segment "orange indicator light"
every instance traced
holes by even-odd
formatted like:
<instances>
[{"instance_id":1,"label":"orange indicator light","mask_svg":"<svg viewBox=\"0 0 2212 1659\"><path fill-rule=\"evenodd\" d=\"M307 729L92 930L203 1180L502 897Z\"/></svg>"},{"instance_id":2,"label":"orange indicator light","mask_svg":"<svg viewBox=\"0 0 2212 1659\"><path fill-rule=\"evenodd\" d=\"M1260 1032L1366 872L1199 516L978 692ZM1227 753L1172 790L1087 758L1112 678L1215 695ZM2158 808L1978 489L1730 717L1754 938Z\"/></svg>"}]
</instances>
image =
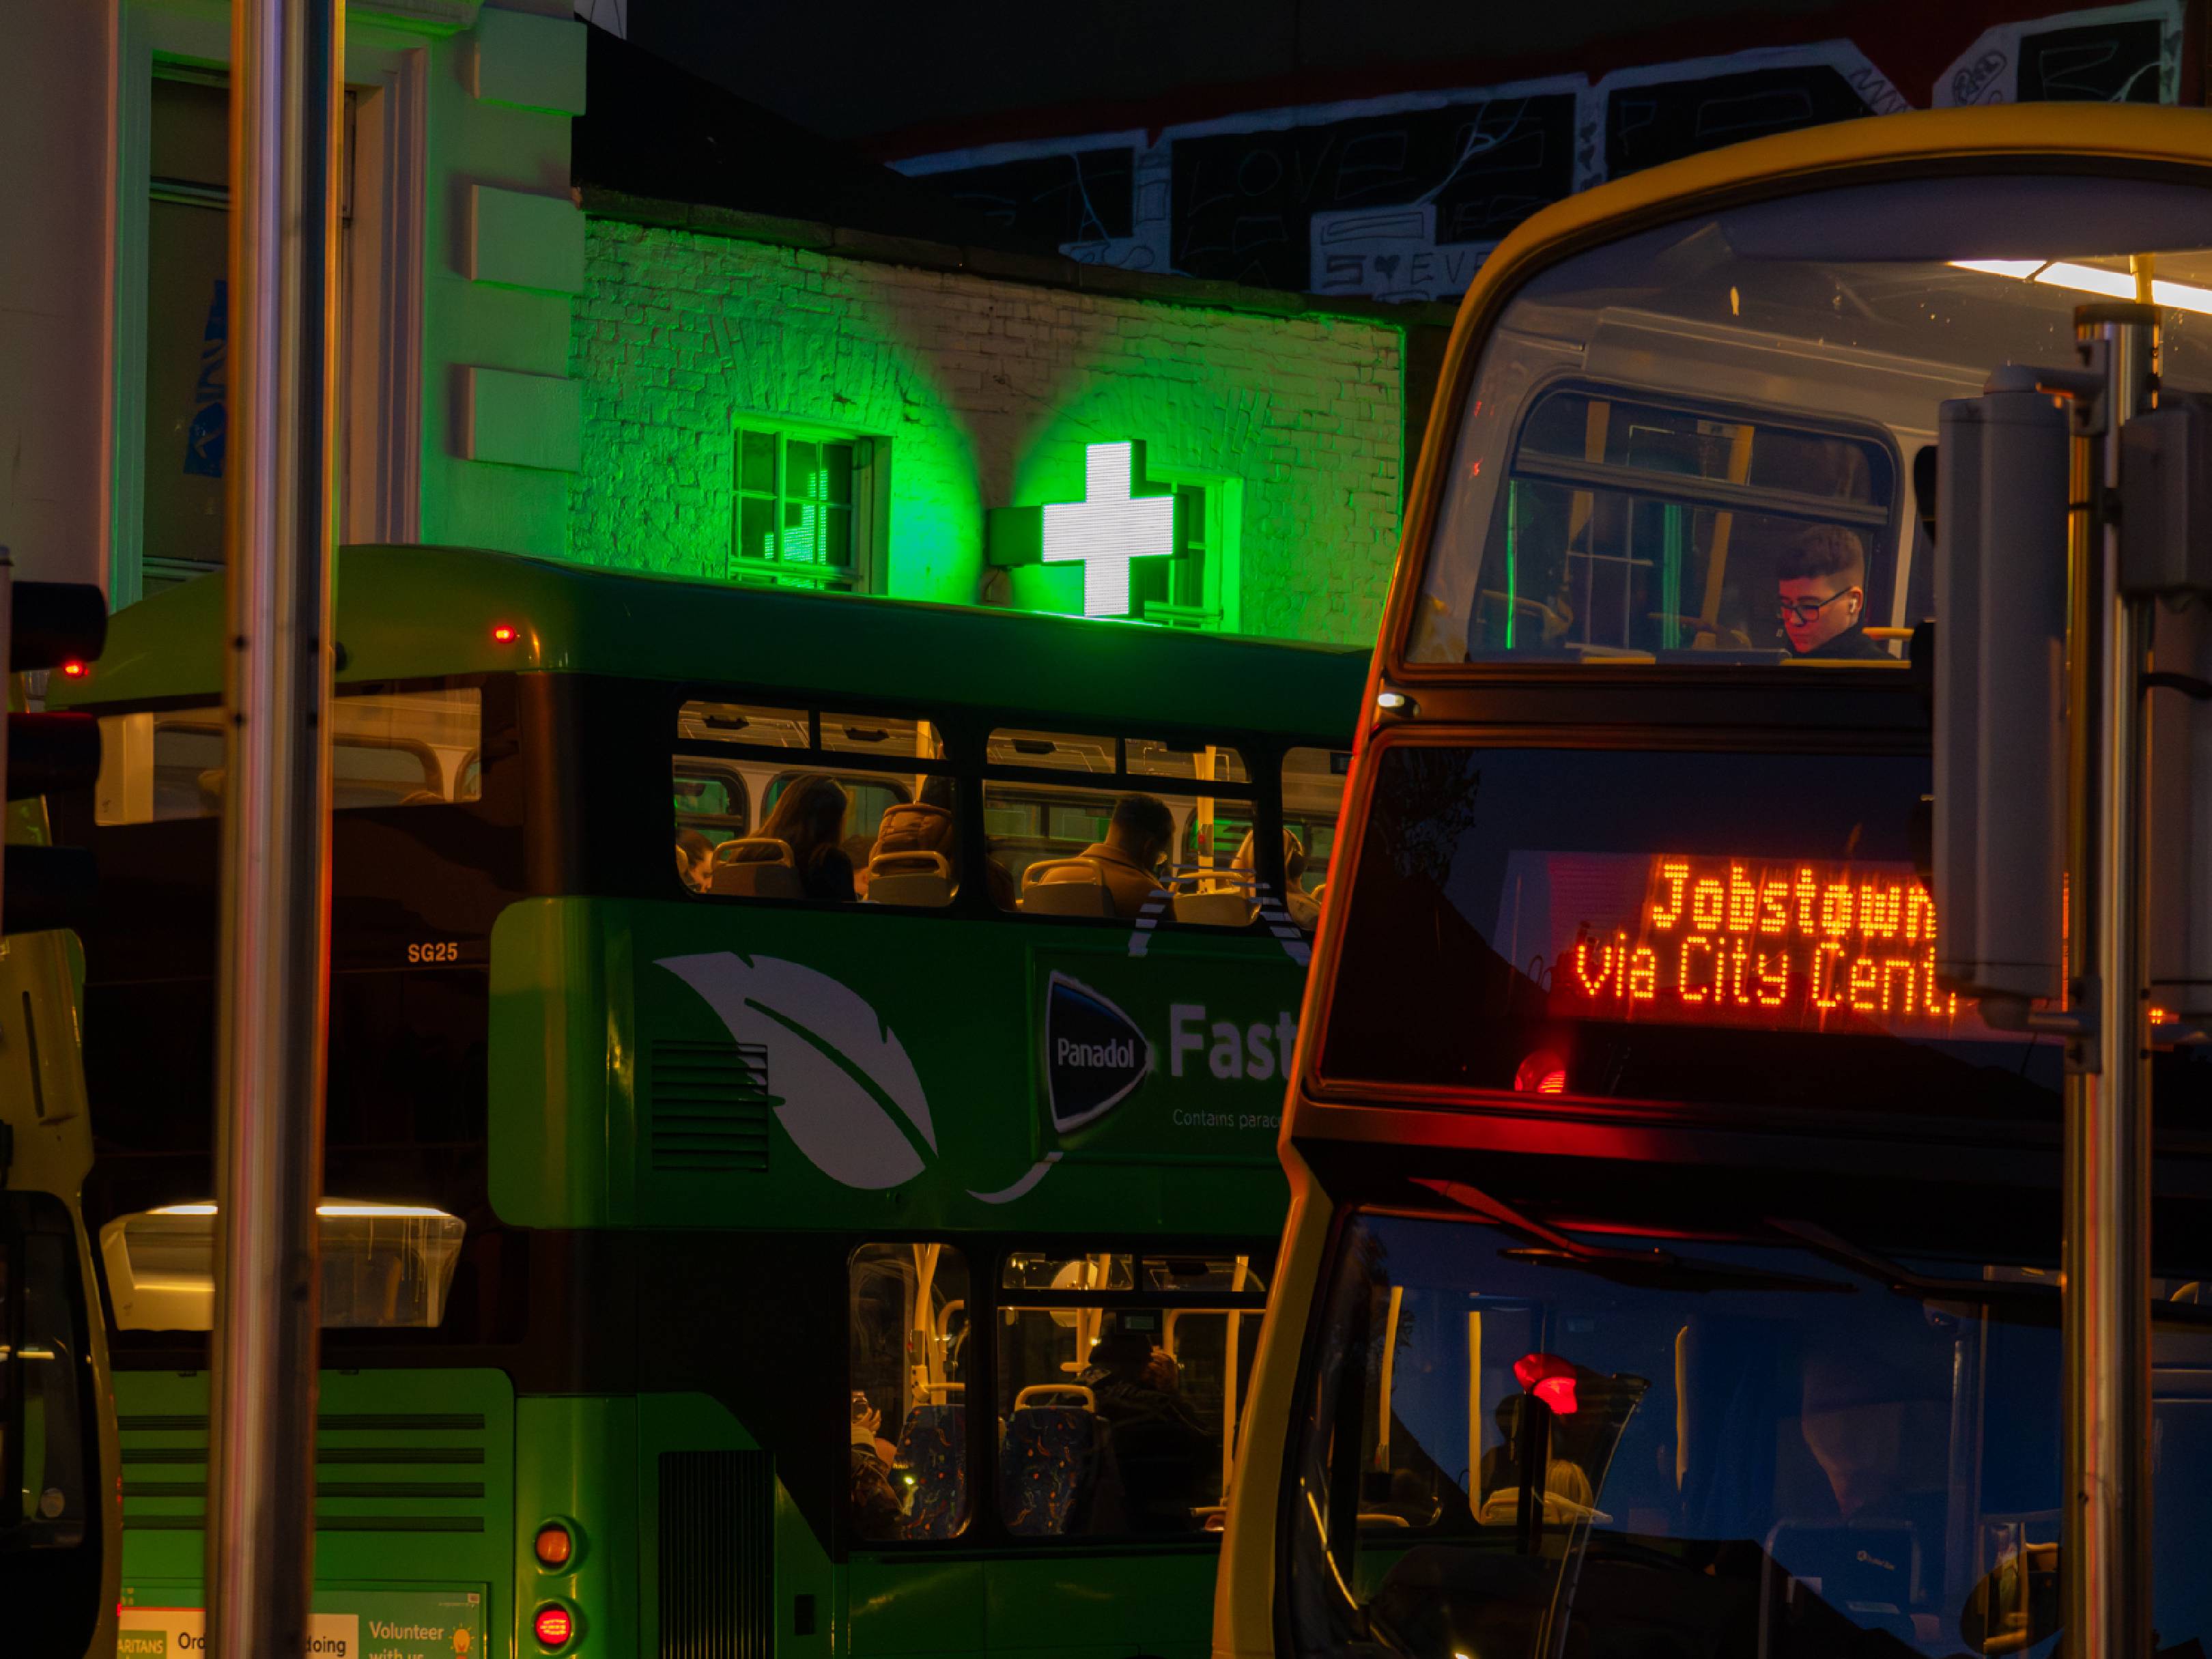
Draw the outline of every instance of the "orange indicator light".
<instances>
[{"instance_id":1,"label":"orange indicator light","mask_svg":"<svg viewBox=\"0 0 2212 1659\"><path fill-rule=\"evenodd\" d=\"M567 1528L557 1522L548 1522L538 1530L533 1544L534 1556L544 1567L550 1569L561 1567L568 1563L573 1553L573 1539Z\"/></svg>"}]
</instances>

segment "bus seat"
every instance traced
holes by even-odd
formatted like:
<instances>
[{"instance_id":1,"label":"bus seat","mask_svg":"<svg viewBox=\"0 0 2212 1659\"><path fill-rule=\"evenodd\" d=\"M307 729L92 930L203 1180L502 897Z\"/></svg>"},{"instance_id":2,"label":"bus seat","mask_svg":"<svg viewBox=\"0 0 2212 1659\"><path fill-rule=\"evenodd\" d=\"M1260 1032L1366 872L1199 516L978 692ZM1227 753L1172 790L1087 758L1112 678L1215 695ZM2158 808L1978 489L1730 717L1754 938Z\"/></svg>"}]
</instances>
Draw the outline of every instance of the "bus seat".
<instances>
[{"instance_id":1,"label":"bus seat","mask_svg":"<svg viewBox=\"0 0 2212 1659\"><path fill-rule=\"evenodd\" d=\"M1079 857L1034 863L1024 873L1021 908L1028 913L1061 915L1112 916L1118 915L1103 872L1094 864Z\"/></svg>"},{"instance_id":2,"label":"bus seat","mask_svg":"<svg viewBox=\"0 0 2212 1659\"><path fill-rule=\"evenodd\" d=\"M894 1458L894 1469L905 1471L912 1481L912 1498L902 1533L908 1539L941 1540L954 1537L964 1523L967 1510L965 1407L958 1404L929 1404L913 1407L903 1426Z\"/></svg>"},{"instance_id":3,"label":"bus seat","mask_svg":"<svg viewBox=\"0 0 2212 1659\"><path fill-rule=\"evenodd\" d=\"M771 837L747 837L720 843L716 848L709 890L712 894L793 898L801 896L804 890L787 842Z\"/></svg>"},{"instance_id":4,"label":"bus seat","mask_svg":"<svg viewBox=\"0 0 2212 1659\"><path fill-rule=\"evenodd\" d=\"M1239 928L1249 923L1255 913L1255 904L1248 893L1230 888L1200 892L1177 892L1173 895L1173 915L1177 923Z\"/></svg>"},{"instance_id":5,"label":"bus seat","mask_svg":"<svg viewBox=\"0 0 2212 1659\"><path fill-rule=\"evenodd\" d=\"M1018 1405L1009 1419L1001 1449L1000 1487L1000 1509L1009 1531L1018 1536L1055 1536L1088 1532L1108 1437L1107 1427L1091 1409L1077 1405ZM1050 1393L1067 1392L1059 1385L1043 1385ZM1028 1389L1017 1400L1040 1391Z\"/></svg>"},{"instance_id":6,"label":"bus seat","mask_svg":"<svg viewBox=\"0 0 2212 1659\"><path fill-rule=\"evenodd\" d=\"M1082 1409L1096 1411L1096 1395L1091 1386L1077 1383L1042 1383L1026 1386L1018 1390L1014 1404L1017 1411L1057 1398L1063 1403L1079 1402Z\"/></svg>"},{"instance_id":7,"label":"bus seat","mask_svg":"<svg viewBox=\"0 0 2212 1659\"><path fill-rule=\"evenodd\" d=\"M942 854L932 851L915 850L879 854L867 860L868 882L866 897L869 902L886 904L940 907L951 903L955 889L949 863Z\"/></svg>"}]
</instances>

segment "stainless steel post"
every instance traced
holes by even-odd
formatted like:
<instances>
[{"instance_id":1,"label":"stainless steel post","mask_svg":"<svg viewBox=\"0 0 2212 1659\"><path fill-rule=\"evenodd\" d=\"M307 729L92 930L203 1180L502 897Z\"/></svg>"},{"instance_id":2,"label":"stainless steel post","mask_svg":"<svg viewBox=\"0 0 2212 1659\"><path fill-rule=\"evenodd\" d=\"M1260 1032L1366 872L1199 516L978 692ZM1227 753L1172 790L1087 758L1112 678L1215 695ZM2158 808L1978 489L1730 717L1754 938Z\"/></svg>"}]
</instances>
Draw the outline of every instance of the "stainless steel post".
<instances>
[{"instance_id":1,"label":"stainless steel post","mask_svg":"<svg viewBox=\"0 0 2212 1659\"><path fill-rule=\"evenodd\" d=\"M276 1659L304 1651L312 1578L318 1279L314 1214L320 1185L328 957L330 572L333 526L337 141L343 46L338 0L232 0L231 208L228 532L228 636L216 1107L218 1268L210 1424L207 1577L210 1650L228 1659Z\"/></svg>"},{"instance_id":2,"label":"stainless steel post","mask_svg":"<svg viewBox=\"0 0 2212 1659\"><path fill-rule=\"evenodd\" d=\"M2121 424L2148 406L2155 380L2159 313L2148 305L2083 306L2076 314L2079 337L2103 343L2109 372L2105 428L2076 466L2075 608L2072 628L2077 769L2075 848L2070 860L2070 963L2078 1006L2094 1020L2094 1047L2077 1051L2068 1082L2064 1242L2065 1532L2062 1553L2062 1609L2071 1659L2139 1659L2150 1652L2149 1316L2150 1182L2147 953L2144 922L2146 732L2142 688L2150 635L2149 603L2124 598L2118 586L2118 524L2106 505L2118 478Z\"/></svg>"}]
</instances>

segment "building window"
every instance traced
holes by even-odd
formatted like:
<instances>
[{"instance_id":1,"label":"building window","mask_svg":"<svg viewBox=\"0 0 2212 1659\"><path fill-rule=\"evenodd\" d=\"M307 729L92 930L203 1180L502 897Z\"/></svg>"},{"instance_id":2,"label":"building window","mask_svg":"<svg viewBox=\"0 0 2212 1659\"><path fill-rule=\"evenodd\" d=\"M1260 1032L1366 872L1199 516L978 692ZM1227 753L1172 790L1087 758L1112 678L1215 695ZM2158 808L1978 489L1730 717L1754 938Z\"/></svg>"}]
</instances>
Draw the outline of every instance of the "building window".
<instances>
[{"instance_id":1,"label":"building window","mask_svg":"<svg viewBox=\"0 0 2212 1659\"><path fill-rule=\"evenodd\" d=\"M876 441L865 438L745 424L738 429L734 444L735 492L731 576L737 581L830 591L865 592L869 586Z\"/></svg>"},{"instance_id":2,"label":"building window","mask_svg":"<svg viewBox=\"0 0 2212 1659\"><path fill-rule=\"evenodd\" d=\"M1173 556L1131 562L1131 614L1151 623L1190 629L1232 632L1237 630L1237 516L1233 504L1235 485L1229 480L1160 478L1171 485L1176 500Z\"/></svg>"},{"instance_id":3,"label":"building window","mask_svg":"<svg viewBox=\"0 0 2212 1659\"><path fill-rule=\"evenodd\" d=\"M145 591L222 564L223 556L228 367L228 91L223 78L179 71L161 73L153 82L150 133L143 514Z\"/></svg>"},{"instance_id":4,"label":"building window","mask_svg":"<svg viewBox=\"0 0 2212 1659\"><path fill-rule=\"evenodd\" d=\"M149 108L142 517L137 595L142 596L222 566L224 561L224 503L228 402L228 83L225 72L163 63L152 78ZM346 279L351 249L353 128L357 94L347 90L337 140L341 147L340 256L336 268L341 316L351 317Z\"/></svg>"}]
</instances>

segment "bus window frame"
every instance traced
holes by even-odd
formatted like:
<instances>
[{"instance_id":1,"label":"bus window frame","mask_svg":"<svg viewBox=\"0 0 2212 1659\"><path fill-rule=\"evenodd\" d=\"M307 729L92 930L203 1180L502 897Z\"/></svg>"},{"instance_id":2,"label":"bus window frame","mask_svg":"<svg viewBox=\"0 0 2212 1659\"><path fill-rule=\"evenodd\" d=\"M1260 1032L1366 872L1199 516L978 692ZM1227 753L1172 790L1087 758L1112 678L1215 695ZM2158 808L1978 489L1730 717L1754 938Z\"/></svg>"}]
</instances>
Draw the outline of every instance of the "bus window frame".
<instances>
[{"instance_id":1,"label":"bus window frame","mask_svg":"<svg viewBox=\"0 0 2212 1659\"><path fill-rule=\"evenodd\" d=\"M819 744L820 724L832 701L805 689L689 681L656 683L664 776L680 756L758 760L781 769L851 770L953 777L961 823L977 830L961 835L957 890L949 906L908 907L802 898L753 901L726 894L720 902L763 903L778 910L872 911L910 916L984 916L1018 924L1128 930L1125 917L1026 916L991 902L986 871L988 836L981 831L984 784L994 780L1045 788L1150 793L1179 780L1126 771L1127 729L1095 720L1068 719L1017 708L877 700L869 714L929 722L939 735L944 753L933 760L901 757L896 765ZM1245 781L1167 793L1204 793L1249 805L1256 836L1255 861L1261 887L1281 893L1285 881L1280 845L1283 762L1293 748L1344 752L1352 740L1310 732L1292 735L1169 726L1139 734L1152 741L1182 741L1234 750L1246 771ZM684 738L678 728L683 707L695 702L805 708L811 745L805 749ZM991 732L1003 729L1055 732L1115 740L1117 768L1111 774L993 765L987 758ZM1262 914L1242 927L1168 925L1174 936L1249 939L1267 933ZM715 897L686 888L671 860L669 872L652 883L653 893L689 900ZM767 811L756 803L756 826Z\"/></svg>"},{"instance_id":2,"label":"bus window frame","mask_svg":"<svg viewBox=\"0 0 2212 1659\"><path fill-rule=\"evenodd\" d=\"M1779 172L1692 191L1577 223L1538 240L1523 240L1516 230L1484 266L1464 300L1448 343L1435 400L1446 418L1430 422L1414 470L1402 520L1398 562L1378 637L1376 667L1385 683L1442 690L1498 679L1525 685L1571 685L1589 690L1693 687L1719 679L1747 694L1803 684L1805 670L1732 665L1713 668L1631 662L1611 664L1416 662L1409 656L1432 560L1439 514L1485 354L1506 313L1534 281L1566 261L1656 229L1761 204L1883 183L1971 179L2000 175L2108 179L2119 168L2128 179L2212 191L2212 167L2192 162L2095 152L2020 150L1868 157L1828 162L1815 173ZM1821 682L1832 691L1840 687L1824 675Z\"/></svg>"},{"instance_id":3,"label":"bus window frame","mask_svg":"<svg viewBox=\"0 0 2212 1659\"><path fill-rule=\"evenodd\" d=\"M872 715L928 723L938 733L945 752L939 757L875 756L845 749L830 750L822 744L823 714L852 718L810 690L765 690L685 683L670 686L661 702L666 772L672 773L685 757L710 761L753 761L769 773L748 830L757 830L774 811L768 790L787 775L881 774L888 777L945 775L953 776L963 813L968 810L952 741L936 713L913 705L884 704L868 712ZM807 717L808 744L804 748L684 736L679 728L683 709L689 705L704 702L803 708ZM761 899L745 896L701 892L688 886L673 864L660 886L687 901L835 912L871 909L891 914L939 915L963 910L969 882L965 836L962 837L961 887L950 905L916 907L808 897Z\"/></svg>"},{"instance_id":4,"label":"bus window frame","mask_svg":"<svg viewBox=\"0 0 2212 1659\"><path fill-rule=\"evenodd\" d=\"M1891 553L1883 585L1869 580L1865 613L1872 626L1901 625L1873 621L1878 615L1894 618L1909 586L1914 544L1904 505L1911 485L1909 469L1893 431L1874 423L1801 410L1789 405L1700 397L1626 380L1604 381L1577 369L1561 368L1540 376L1529 387L1511 432L1503 483L1492 510L1476 567L1503 538L1511 485L1520 472L1526 429L1541 404L1555 395L1577 392L1616 403L1634 401L1669 412L1820 437L1873 443L1891 467L1891 497L1881 513L1880 532ZM1752 497L1766 494L1761 487L1598 462L1560 462L1560 457L1541 457L1541 461L1587 473L1587 483L1557 476L1530 476L1528 482L1560 487L1614 489L1624 495L1676 501L1686 506L1814 524L1836 523L1865 534L1875 521L1870 507L1787 492L1773 492L1771 505L1755 505ZM1512 654L1502 653L1457 665L1461 670L1514 667ZM1648 666L1678 672L1702 666L1677 656ZM1570 665L1580 672L1601 665L1593 659ZM1724 491L1738 496L1733 502L1708 499ZM1425 556L1420 572L1425 580L1431 561ZM1727 665L1740 675L1743 665Z\"/></svg>"},{"instance_id":5,"label":"bus window frame","mask_svg":"<svg viewBox=\"0 0 2212 1659\"><path fill-rule=\"evenodd\" d=\"M492 788L495 764L513 760L523 744L516 697L500 693L523 677L512 671L472 671L448 675L419 675L333 683L332 701L355 696L429 691L475 690L478 694L478 740L457 764L453 778L457 788L471 762L477 768L477 792L474 799L448 799L404 806L398 801L332 809L351 817L401 811L412 814L443 809L463 811L509 828L514 804ZM57 833L70 840L195 823L220 823L220 813L155 817L123 823L96 823L94 785L47 797ZM188 693L126 702L87 702L72 708L95 719L221 707L222 690L211 693Z\"/></svg>"},{"instance_id":6,"label":"bus window frame","mask_svg":"<svg viewBox=\"0 0 2212 1659\"><path fill-rule=\"evenodd\" d=\"M1249 805L1255 835L1263 827L1273 829L1275 836L1255 842L1256 878L1261 888L1281 893L1284 882L1279 842L1282 757L1289 748L1322 746L1270 739L1249 741L1217 732L1193 744L1188 753L1209 746L1234 751L1246 775L1242 783L1211 782L1128 770L1128 728L1053 718L992 720L981 723L976 821L981 825L981 787L997 781L1055 792L1081 791L1097 794L1166 794L1243 802ZM1109 740L1114 744L1115 769L1107 772L1079 771L1072 768L1030 767L988 760L991 737L1001 731L1045 732ZM1132 919L1123 916L1027 915L1019 908L1002 910L993 905L994 913L1025 924L1127 929ZM1266 919L1255 904L1254 915L1240 927L1194 924L1178 928L1168 915L1160 922L1178 933L1244 939L1265 929ZM1136 741L1180 741L1185 732L1170 729L1148 732ZM1180 839L1167 850L1171 863L1182 851ZM988 832L977 838L988 858Z\"/></svg>"},{"instance_id":7,"label":"bus window frame","mask_svg":"<svg viewBox=\"0 0 2212 1659\"><path fill-rule=\"evenodd\" d=\"M1239 1253L1266 1260L1267 1291L1240 1293L1252 1299L1254 1317L1264 1319L1267 1303L1282 1271L1282 1240L1188 1234L1169 1238L1107 1233L1069 1237L1049 1229L978 1232L892 1227L844 1234L839 1285L848 1297L854 1261L863 1248L940 1243L960 1252L969 1267L968 1346L963 1386L981 1378L989 1411L968 1411L966 1426L969 1500L967 1523L957 1536L946 1540L867 1539L855 1527L850 1485L840 1462L832 1508L831 1559L841 1566L854 1559L884 1562L1081 1554L1218 1553L1224 1534L1200 1528L1185 1534L1078 1534L1066 1539L1018 1536L1006 1530L999 1506L998 1407L1000 1313L1009 1293L1024 1308L1039 1306L1038 1297L1062 1296L1071 1306L1220 1307L1240 1292L1048 1292L1006 1290L1000 1282L1009 1254L1046 1248L1064 1249L1070 1254L1150 1256ZM832 1391L842 1401L856 1387L851 1360L850 1301L847 1301L838 1324L841 1389Z\"/></svg>"}]
</instances>

